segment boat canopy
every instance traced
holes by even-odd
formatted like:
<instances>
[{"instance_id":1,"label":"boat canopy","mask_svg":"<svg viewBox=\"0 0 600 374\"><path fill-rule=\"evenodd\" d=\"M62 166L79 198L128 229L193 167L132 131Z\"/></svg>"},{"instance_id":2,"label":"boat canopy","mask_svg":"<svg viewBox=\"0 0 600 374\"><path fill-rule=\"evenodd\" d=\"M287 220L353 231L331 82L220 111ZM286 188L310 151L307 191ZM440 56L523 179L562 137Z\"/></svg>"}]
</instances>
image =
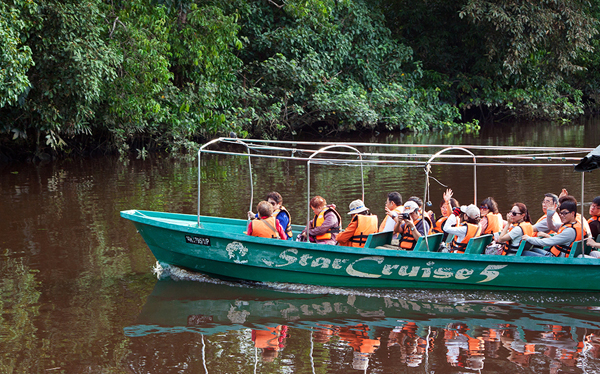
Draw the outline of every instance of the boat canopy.
<instances>
[{"instance_id":1,"label":"boat canopy","mask_svg":"<svg viewBox=\"0 0 600 374\"><path fill-rule=\"evenodd\" d=\"M250 212L253 206L252 158L269 158L305 161L307 166L308 193L306 193L310 202L310 164L333 165L341 165L361 168L362 199L364 202L364 177L362 171L364 167L423 167L425 182L424 201L428 201L431 166L444 165L461 165L473 167L474 194L473 201L477 205L477 167L566 167L573 168L591 154L594 148L539 147L476 145L403 144L346 142L341 141L331 142L293 141L253 139L244 139L228 137L220 137L201 146L198 153L198 226L201 226L200 218L201 194L201 154L217 154L248 157L251 189ZM581 201L584 202L584 177L585 173L581 173ZM307 223L310 218L310 207L307 201Z\"/></svg>"}]
</instances>

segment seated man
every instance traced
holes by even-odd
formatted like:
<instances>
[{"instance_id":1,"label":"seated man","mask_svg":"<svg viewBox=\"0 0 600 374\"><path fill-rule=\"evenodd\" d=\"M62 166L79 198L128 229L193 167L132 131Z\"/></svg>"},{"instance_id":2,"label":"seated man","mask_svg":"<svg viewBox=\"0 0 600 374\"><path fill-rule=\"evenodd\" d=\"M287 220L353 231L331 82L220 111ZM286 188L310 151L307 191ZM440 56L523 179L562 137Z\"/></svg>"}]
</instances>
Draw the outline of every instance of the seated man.
<instances>
[{"instance_id":1,"label":"seated man","mask_svg":"<svg viewBox=\"0 0 600 374\"><path fill-rule=\"evenodd\" d=\"M269 193L266 197L266 201L273 206L273 214L277 220L284 229L288 240L292 240L291 219L291 215L287 210L282 204L282 196L277 192L274 191ZM258 214L254 214L251 210L248 214L249 219L258 218Z\"/></svg>"},{"instance_id":2,"label":"seated man","mask_svg":"<svg viewBox=\"0 0 600 374\"><path fill-rule=\"evenodd\" d=\"M394 233L399 233L400 235L399 249L408 250L413 250L419 237L423 236L426 232L428 233L430 229L430 225L420 217L419 207L417 203L413 201L408 201L404 204L402 215L394 217L395 224Z\"/></svg>"},{"instance_id":3,"label":"seated man","mask_svg":"<svg viewBox=\"0 0 600 374\"><path fill-rule=\"evenodd\" d=\"M542 217L540 217L533 227L534 235L540 237L548 237L555 232L548 227L547 217L549 209L551 213L557 210L558 204L558 196L552 193L546 193L542 202L542 207L544 214ZM557 215L551 215L551 218L554 224L561 225L560 217Z\"/></svg>"},{"instance_id":4,"label":"seated man","mask_svg":"<svg viewBox=\"0 0 600 374\"><path fill-rule=\"evenodd\" d=\"M591 237L595 239L600 235L600 196L594 198L591 204L589 209L589 213L591 217L588 221Z\"/></svg>"},{"instance_id":5,"label":"seated man","mask_svg":"<svg viewBox=\"0 0 600 374\"><path fill-rule=\"evenodd\" d=\"M388 232L393 231L396 223L393 218L398 215L402 213L403 206L402 202L402 198L399 192L389 192L385 205L385 209L386 215L382 221L378 232Z\"/></svg>"},{"instance_id":6,"label":"seated man","mask_svg":"<svg viewBox=\"0 0 600 374\"><path fill-rule=\"evenodd\" d=\"M558 224L554 223L554 219L553 218L558 216L558 214L555 214L556 212L548 210L547 227L553 232L558 232L562 224ZM589 236L590 230L589 224L586 220L582 222L582 218L581 214L577 213L576 216L576 220L582 225L584 238ZM563 193L559 197L559 205L563 203L564 201L569 200L577 204L577 200L573 196L569 195L565 189L563 189Z\"/></svg>"},{"instance_id":7,"label":"seated man","mask_svg":"<svg viewBox=\"0 0 600 374\"><path fill-rule=\"evenodd\" d=\"M481 227L479 226L480 218L480 210L473 203L468 206L462 206L459 208L453 208L453 214L445 222L443 229L448 235L455 235L450 245L450 249L452 253L464 253L470 239L481 235Z\"/></svg>"},{"instance_id":8,"label":"seated man","mask_svg":"<svg viewBox=\"0 0 600 374\"><path fill-rule=\"evenodd\" d=\"M368 235L373 233L377 233L377 226L378 220L376 215L372 215L362 201L363 200L356 200L351 202L349 207L350 209L351 221L346 230L337 235L336 239L339 245L343 246L358 247L363 248L366 242Z\"/></svg>"},{"instance_id":9,"label":"seated man","mask_svg":"<svg viewBox=\"0 0 600 374\"><path fill-rule=\"evenodd\" d=\"M538 249L523 252L523 256L540 256L563 257L568 257L573 243L582 239L582 230L581 223L577 222L576 218L577 208L577 203L570 200L565 200L560 206L559 214L562 224L557 234L551 237L545 238L538 238L525 235L521 238L534 246L543 247L551 246L550 250Z\"/></svg>"},{"instance_id":10,"label":"seated man","mask_svg":"<svg viewBox=\"0 0 600 374\"><path fill-rule=\"evenodd\" d=\"M258 218L249 222L247 230L247 235L267 238L284 239L284 241L287 237L278 221L277 221L273 215L273 209L272 205L265 201L262 201L257 204Z\"/></svg>"}]
</instances>

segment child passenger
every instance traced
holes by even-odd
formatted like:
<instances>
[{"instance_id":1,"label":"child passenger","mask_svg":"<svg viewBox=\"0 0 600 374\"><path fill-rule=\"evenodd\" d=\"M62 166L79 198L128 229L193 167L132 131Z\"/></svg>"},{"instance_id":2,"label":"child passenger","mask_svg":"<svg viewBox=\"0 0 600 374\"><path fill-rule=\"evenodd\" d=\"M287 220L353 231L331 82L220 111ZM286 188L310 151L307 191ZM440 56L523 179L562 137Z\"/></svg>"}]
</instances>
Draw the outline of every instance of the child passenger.
<instances>
[{"instance_id":1,"label":"child passenger","mask_svg":"<svg viewBox=\"0 0 600 374\"><path fill-rule=\"evenodd\" d=\"M273 206L266 201L260 201L257 206L258 218L250 220L247 230L247 235L259 237L279 239L285 240L287 237L282 227L277 219L272 216L273 212Z\"/></svg>"}]
</instances>

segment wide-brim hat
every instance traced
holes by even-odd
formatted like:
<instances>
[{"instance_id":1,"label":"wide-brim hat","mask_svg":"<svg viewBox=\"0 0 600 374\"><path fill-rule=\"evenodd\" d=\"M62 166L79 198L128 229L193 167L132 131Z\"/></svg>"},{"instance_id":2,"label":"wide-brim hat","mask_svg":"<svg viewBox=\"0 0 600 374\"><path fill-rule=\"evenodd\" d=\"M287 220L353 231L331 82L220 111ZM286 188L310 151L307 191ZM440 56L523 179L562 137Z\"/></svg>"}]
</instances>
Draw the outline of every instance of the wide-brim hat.
<instances>
[{"instance_id":1,"label":"wide-brim hat","mask_svg":"<svg viewBox=\"0 0 600 374\"><path fill-rule=\"evenodd\" d=\"M349 204L349 207L350 211L346 214L355 214L363 212L368 210L368 209L365 205L362 200L358 199L353 201Z\"/></svg>"}]
</instances>

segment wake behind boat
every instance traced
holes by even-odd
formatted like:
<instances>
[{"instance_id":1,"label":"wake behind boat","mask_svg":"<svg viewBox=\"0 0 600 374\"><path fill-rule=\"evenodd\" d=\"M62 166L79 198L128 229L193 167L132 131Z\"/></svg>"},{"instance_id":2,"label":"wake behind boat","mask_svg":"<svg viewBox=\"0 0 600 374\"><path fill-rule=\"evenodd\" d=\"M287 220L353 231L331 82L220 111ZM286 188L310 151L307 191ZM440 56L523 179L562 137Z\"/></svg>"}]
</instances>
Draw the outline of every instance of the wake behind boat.
<instances>
[{"instance_id":1,"label":"wake behind boat","mask_svg":"<svg viewBox=\"0 0 600 374\"><path fill-rule=\"evenodd\" d=\"M525 257L521 247L516 256L497 256L484 254L484 248L493 240L490 234L471 239L464 254L437 252L442 233L421 237L413 251L389 249L392 233L370 234L364 248L347 247L246 236L247 220L200 216L200 186L197 215L135 210L122 211L121 216L132 221L158 261L218 277L263 282L286 282L341 287L404 288L431 288L600 291L600 259L576 258L583 250L588 250L581 241L574 244L570 257ZM338 144L328 143L324 144L219 138L203 146L199 152L199 161L203 153L224 154L247 157L251 168L251 158L262 157L302 160L307 163L308 185L307 197L310 197L310 164L340 164L352 166L369 167L383 166L390 167L415 166L422 167L425 172L425 196L428 196L429 180L432 166L457 165L472 166L474 173L474 202L477 203L476 167L513 166L534 167L555 166L572 168L591 149L534 147L518 148L482 146L460 147L368 144L348 143ZM218 143L244 147L247 153L213 149ZM387 153L373 153L358 150L367 147L380 147L392 151ZM305 226L291 225L294 238ZM404 153L410 147L417 147L418 152ZM319 148L310 149L309 144Z\"/></svg>"}]
</instances>

